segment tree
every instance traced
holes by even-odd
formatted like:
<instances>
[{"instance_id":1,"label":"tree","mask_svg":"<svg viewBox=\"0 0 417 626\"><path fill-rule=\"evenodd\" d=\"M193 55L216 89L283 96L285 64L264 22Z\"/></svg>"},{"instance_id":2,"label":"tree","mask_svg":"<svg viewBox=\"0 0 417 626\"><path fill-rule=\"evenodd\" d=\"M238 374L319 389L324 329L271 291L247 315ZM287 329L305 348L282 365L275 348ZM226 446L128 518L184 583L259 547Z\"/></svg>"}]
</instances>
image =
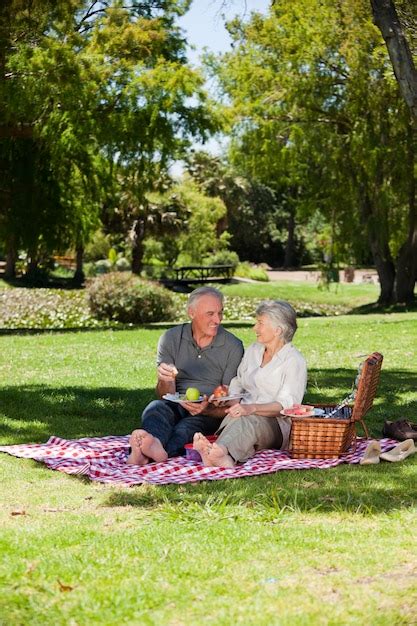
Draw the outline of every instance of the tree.
<instances>
[{"instance_id":1,"label":"tree","mask_svg":"<svg viewBox=\"0 0 417 626\"><path fill-rule=\"evenodd\" d=\"M219 237L216 226L226 213L226 208L222 200L217 197L211 197L201 192L198 187L192 180L185 178L181 185L176 186L176 192L188 210L189 216L186 226L186 230L181 237L181 253L192 263L200 264L212 254L228 247L229 235L227 231L222 232Z\"/></svg>"},{"instance_id":2,"label":"tree","mask_svg":"<svg viewBox=\"0 0 417 626\"><path fill-rule=\"evenodd\" d=\"M296 261L292 253L295 247L300 253L300 242L297 238L288 245L288 208L286 198L266 185L245 176L222 159L203 152L191 152L186 160L186 169L203 192L213 197L220 197L228 210L216 226L218 235L227 230L230 234L230 248L238 254L240 259L258 263L263 262L275 266L292 267ZM256 233L256 237L248 237L248 233Z\"/></svg>"},{"instance_id":3,"label":"tree","mask_svg":"<svg viewBox=\"0 0 417 626\"><path fill-rule=\"evenodd\" d=\"M399 95L379 33L372 23L369 7L364 0L351 0L338 3L314 0L298 0L290 4L276 1L269 16L254 15L247 25L238 20L229 25L234 41L233 52L225 56L215 69L230 103L228 114L231 121L232 155L235 161L254 177L266 184L284 186L296 210L297 220L311 218L318 210L332 225L333 233L350 256L366 246L371 250L381 283L380 304L412 300L414 287L407 280L401 260L400 245L406 240L414 194L409 183L414 181L415 144L409 129L409 115Z\"/></svg>"},{"instance_id":4,"label":"tree","mask_svg":"<svg viewBox=\"0 0 417 626\"><path fill-rule=\"evenodd\" d=\"M371 5L375 23L380 30L386 44L393 69L403 97L409 108L413 118L417 123L417 71L414 64L412 55L406 38L393 0L371 0Z\"/></svg>"},{"instance_id":5,"label":"tree","mask_svg":"<svg viewBox=\"0 0 417 626\"><path fill-rule=\"evenodd\" d=\"M153 188L171 161L183 154L193 136L203 137L215 125L203 88L203 77L186 64L185 41L175 21L187 8L189 0L150 0L146 2L63 0L57 3L52 0L7 0L0 8L0 157L2 166L7 167L0 193L5 209L0 225L0 237L7 242L10 258L14 258L18 247L22 245L21 221L13 222L11 203L13 174L20 168L19 157L22 139L31 140L46 158L43 166L59 193L56 209L62 208L54 245L66 246L69 240L80 252L88 239L90 230L97 227L98 206L116 197L115 188L136 193L136 205L140 205L145 193ZM40 218L35 250L40 251L46 225ZM137 216L132 214L130 227L137 223ZM52 241L45 246L49 253L53 250ZM126 175L122 181L120 171Z\"/></svg>"},{"instance_id":6,"label":"tree","mask_svg":"<svg viewBox=\"0 0 417 626\"><path fill-rule=\"evenodd\" d=\"M229 235L227 231L218 232L217 227L226 214L226 208L222 200L218 197L214 197L204 192L186 173L181 180L168 189L165 193L155 194L148 194L149 205L153 207L161 217L159 222L163 228L158 228L157 222L152 225L152 231L148 229L148 234L157 236L162 249L162 256L168 265L173 265L180 257L182 263L201 264L209 260L210 256L228 247Z\"/></svg>"},{"instance_id":7,"label":"tree","mask_svg":"<svg viewBox=\"0 0 417 626\"><path fill-rule=\"evenodd\" d=\"M410 182L409 197L408 235L400 250L398 262L397 299L401 301L411 299L417 277L417 214L416 191L414 167L415 159L415 134L417 126L417 72L412 55L394 4L393 0L371 0L371 4L375 23L381 31L386 44L393 68L402 95L410 111L415 124L410 126L407 144L408 150L409 178Z\"/></svg>"}]
</instances>

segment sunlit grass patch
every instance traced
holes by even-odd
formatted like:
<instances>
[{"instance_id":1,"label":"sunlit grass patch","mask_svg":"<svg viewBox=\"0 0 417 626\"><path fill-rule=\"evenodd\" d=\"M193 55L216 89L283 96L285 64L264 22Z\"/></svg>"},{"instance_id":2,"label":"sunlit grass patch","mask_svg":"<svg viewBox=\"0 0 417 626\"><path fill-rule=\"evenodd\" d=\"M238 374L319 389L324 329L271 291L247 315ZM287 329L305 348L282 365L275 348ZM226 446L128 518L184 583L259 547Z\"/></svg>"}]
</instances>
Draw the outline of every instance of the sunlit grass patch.
<instances>
[{"instance_id":1,"label":"sunlit grass patch","mask_svg":"<svg viewBox=\"0 0 417 626\"><path fill-rule=\"evenodd\" d=\"M243 479L160 486L145 485L131 488L103 484L49 470L42 464L1 454L0 563L0 613L7 624L112 624L189 625L200 624L253 626L323 624L413 624L417 594L417 548L411 538L417 513L417 454L400 463L381 463L375 466L343 465L327 470L285 471ZM0 363L0 415L2 443L44 442L52 435L70 438L128 433L138 425L142 408L154 397L156 345L161 328L0 336L2 359ZM366 420L373 437L380 437L383 420L403 417L416 421L417 347L411 339L417 334L417 313L300 319L295 343L307 358L309 373L306 401L339 400L350 389L362 356L378 348L385 356L376 401ZM227 326L248 345L255 337L249 325Z\"/></svg>"}]
</instances>

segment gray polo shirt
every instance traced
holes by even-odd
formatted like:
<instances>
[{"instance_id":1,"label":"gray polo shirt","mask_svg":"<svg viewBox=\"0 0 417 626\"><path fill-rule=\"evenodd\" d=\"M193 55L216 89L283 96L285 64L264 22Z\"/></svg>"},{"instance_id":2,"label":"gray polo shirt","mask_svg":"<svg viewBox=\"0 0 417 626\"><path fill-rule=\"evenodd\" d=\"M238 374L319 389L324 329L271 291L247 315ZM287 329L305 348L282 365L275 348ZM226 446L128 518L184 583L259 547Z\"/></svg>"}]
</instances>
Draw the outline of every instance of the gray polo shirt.
<instances>
[{"instance_id":1,"label":"gray polo shirt","mask_svg":"<svg viewBox=\"0 0 417 626\"><path fill-rule=\"evenodd\" d=\"M176 391L183 394L188 387L197 387L202 394L211 394L214 388L221 384L229 385L230 381L236 374L237 368L242 358L244 349L241 341L231 333L220 326L216 335L210 345L205 348L199 348L192 337L191 323L184 323L168 330L159 338L157 356L157 364L163 363L174 363L178 371L176 382Z\"/></svg>"}]
</instances>

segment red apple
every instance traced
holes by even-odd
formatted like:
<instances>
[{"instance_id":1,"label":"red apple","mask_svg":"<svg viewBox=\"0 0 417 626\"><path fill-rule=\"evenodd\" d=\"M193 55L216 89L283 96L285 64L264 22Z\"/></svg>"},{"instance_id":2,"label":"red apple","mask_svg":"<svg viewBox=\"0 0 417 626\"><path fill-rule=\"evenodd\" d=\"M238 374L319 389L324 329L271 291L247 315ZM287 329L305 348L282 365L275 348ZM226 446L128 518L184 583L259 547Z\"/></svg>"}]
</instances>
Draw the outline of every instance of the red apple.
<instances>
[{"instance_id":1,"label":"red apple","mask_svg":"<svg viewBox=\"0 0 417 626\"><path fill-rule=\"evenodd\" d=\"M212 394L214 398L219 398L228 396L228 387L225 385L220 385L214 389L212 393Z\"/></svg>"}]
</instances>

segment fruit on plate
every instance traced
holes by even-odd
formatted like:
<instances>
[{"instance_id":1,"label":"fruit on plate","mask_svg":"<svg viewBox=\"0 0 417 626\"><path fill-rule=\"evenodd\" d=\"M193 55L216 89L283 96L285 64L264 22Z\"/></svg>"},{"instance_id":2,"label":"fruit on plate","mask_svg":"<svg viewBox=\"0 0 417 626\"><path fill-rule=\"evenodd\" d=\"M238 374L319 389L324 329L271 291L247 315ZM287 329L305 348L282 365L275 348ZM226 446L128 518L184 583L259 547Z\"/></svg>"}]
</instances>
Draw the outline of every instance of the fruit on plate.
<instances>
[{"instance_id":1,"label":"fruit on plate","mask_svg":"<svg viewBox=\"0 0 417 626\"><path fill-rule=\"evenodd\" d=\"M293 406L283 411L282 410L282 414L293 417L310 417L314 415L314 406L298 404L294 404Z\"/></svg>"},{"instance_id":2,"label":"fruit on plate","mask_svg":"<svg viewBox=\"0 0 417 626\"><path fill-rule=\"evenodd\" d=\"M314 410L314 406L309 405L295 404L292 408L294 414L298 415L302 415L309 414Z\"/></svg>"},{"instance_id":3,"label":"fruit on plate","mask_svg":"<svg viewBox=\"0 0 417 626\"><path fill-rule=\"evenodd\" d=\"M185 396L187 401L193 402L198 401L200 397L200 390L194 387L188 387L186 390Z\"/></svg>"},{"instance_id":4,"label":"fruit on plate","mask_svg":"<svg viewBox=\"0 0 417 626\"><path fill-rule=\"evenodd\" d=\"M219 385L213 390L212 395L215 398L219 398L228 396L228 387L225 385Z\"/></svg>"}]
</instances>

